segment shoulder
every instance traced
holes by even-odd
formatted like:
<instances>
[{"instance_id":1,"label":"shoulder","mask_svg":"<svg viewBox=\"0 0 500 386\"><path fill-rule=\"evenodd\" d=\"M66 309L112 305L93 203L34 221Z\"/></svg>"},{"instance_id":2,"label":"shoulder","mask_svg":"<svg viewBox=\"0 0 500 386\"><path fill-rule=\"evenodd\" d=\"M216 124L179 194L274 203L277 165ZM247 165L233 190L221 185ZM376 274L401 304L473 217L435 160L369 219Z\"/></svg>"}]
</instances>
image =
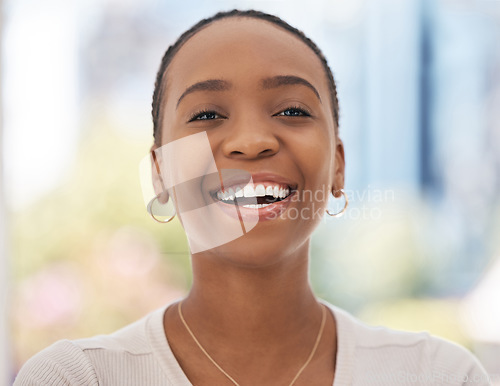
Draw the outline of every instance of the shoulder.
<instances>
[{"instance_id":1,"label":"shoulder","mask_svg":"<svg viewBox=\"0 0 500 386\"><path fill-rule=\"evenodd\" d=\"M40 352L28 360L23 366L19 372L14 383L15 386L42 385L50 384L51 385L98 385L97 377L92 364L81 348L74 343L68 340L60 340Z\"/></svg>"},{"instance_id":2,"label":"shoulder","mask_svg":"<svg viewBox=\"0 0 500 386\"><path fill-rule=\"evenodd\" d=\"M368 356L376 355L380 360L390 361L392 369L397 369L396 375L408 382L415 380L425 380L429 384L435 383L439 384L456 385L470 384L479 385L489 385L487 373L476 357L465 348L453 342L432 335L427 332L406 332L383 327L376 328L372 327L360 327L359 340L357 346L359 352L365 354L364 359L368 360Z\"/></svg>"},{"instance_id":3,"label":"shoulder","mask_svg":"<svg viewBox=\"0 0 500 386\"><path fill-rule=\"evenodd\" d=\"M426 332L414 332L402 331L380 326L371 326L364 323L345 311L330 305L337 321L339 348L353 357L352 363L354 378L365 378L360 384L370 381L381 380L395 382L385 384L436 384L459 385L467 384L478 385L489 385L488 375L479 361L471 352L456 343L437 337Z\"/></svg>"},{"instance_id":4,"label":"shoulder","mask_svg":"<svg viewBox=\"0 0 500 386\"><path fill-rule=\"evenodd\" d=\"M397 330L385 327L380 327L369 326L362 323L358 323L355 329L356 339L356 347L360 351L375 353L379 353L381 357L387 356L400 361L419 363L423 366L430 366L437 371L455 371L459 369L467 372L481 365L476 357L467 349L455 343L433 335L427 332L412 332Z\"/></svg>"},{"instance_id":5,"label":"shoulder","mask_svg":"<svg viewBox=\"0 0 500 386\"><path fill-rule=\"evenodd\" d=\"M433 374L438 379L447 380L460 384L485 385L490 385L489 377L485 369L475 355L465 348L453 342L431 335L428 336L427 351L432 363Z\"/></svg>"},{"instance_id":6,"label":"shoulder","mask_svg":"<svg viewBox=\"0 0 500 386\"><path fill-rule=\"evenodd\" d=\"M133 371L134 360L129 360L130 357L135 358L151 354L146 334L146 328L152 313L143 318L108 335L99 335L89 338L74 340L60 340L40 352L28 360L22 367L17 376L14 384L15 386L34 385L93 385L101 384L104 379L115 376L122 371L125 363L129 364L129 370Z\"/></svg>"}]
</instances>

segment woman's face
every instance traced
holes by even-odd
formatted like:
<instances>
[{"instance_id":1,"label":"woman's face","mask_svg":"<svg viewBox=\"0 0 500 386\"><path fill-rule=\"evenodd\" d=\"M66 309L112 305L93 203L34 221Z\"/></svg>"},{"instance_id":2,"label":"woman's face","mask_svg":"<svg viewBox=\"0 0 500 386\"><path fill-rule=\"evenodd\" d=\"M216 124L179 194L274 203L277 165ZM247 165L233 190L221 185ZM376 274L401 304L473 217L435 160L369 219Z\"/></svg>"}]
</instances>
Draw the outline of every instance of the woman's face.
<instances>
[{"instance_id":1,"label":"woman's face","mask_svg":"<svg viewBox=\"0 0 500 386\"><path fill-rule=\"evenodd\" d=\"M267 192L274 185L286 192L286 185L292 194L267 217L261 214L257 225L243 236L205 252L227 259L236 264L250 266L268 265L301 249L308 248L309 237L323 215L332 188L343 188L344 160L342 142L336 137L327 77L319 59L307 45L290 33L264 21L246 18L229 18L213 23L188 40L175 56L167 71L167 80L162 109L162 145L198 133L206 132L217 169L241 169L251 174L256 188L261 184ZM211 195L206 200L218 200ZM220 206L232 204L228 200Z\"/></svg>"}]
</instances>

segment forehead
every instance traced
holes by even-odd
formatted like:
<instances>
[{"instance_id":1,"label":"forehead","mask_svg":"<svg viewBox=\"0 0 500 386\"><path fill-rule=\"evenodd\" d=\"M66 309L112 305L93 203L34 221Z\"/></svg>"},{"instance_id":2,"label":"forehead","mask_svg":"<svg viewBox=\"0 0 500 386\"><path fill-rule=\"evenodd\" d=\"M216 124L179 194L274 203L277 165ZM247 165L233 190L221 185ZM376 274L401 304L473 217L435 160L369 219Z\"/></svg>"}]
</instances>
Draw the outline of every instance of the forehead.
<instances>
[{"instance_id":1,"label":"forehead","mask_svg":"<svg viewBox=\"0 0 500 386\"><path fill-rule=\"evenodd\" d=\"M289 32L269 22L257 19L237 17L233 17L214 22L197 33L182 46L173 59L169 67L167 75L167 86L169 95L180 95L184 89L193 83L207 79L227 79L238 85L245 86L250 86L261 78L277 75L295 75L303 77L312 83L322 95L328 93L327 79L321 61L313 51L301 39Z\"/></svg>"}]
</instances>

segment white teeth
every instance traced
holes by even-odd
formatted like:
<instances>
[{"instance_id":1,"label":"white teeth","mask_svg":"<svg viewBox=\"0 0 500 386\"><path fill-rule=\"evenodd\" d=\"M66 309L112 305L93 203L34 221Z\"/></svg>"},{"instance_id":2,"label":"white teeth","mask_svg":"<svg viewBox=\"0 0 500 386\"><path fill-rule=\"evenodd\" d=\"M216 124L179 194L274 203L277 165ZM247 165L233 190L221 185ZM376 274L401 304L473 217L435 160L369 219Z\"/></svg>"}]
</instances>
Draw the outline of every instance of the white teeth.
<instances>
[{"instance_id":1,"label":"white teeth","mask_svg":"<svg viewBox=\"0 0 500 386\"><path fill-rule=\"evenodd\" d=\"M289 195L290 191L288 187L281 187L277 185L264 186L264 184L253 185L249 184L244 186L245 187L238 186L234 188L230 188L224 191L218 191L216 195L219 200L226 201L235 200L235 198L248 197L257 197L272 196L275 198L279 198L283 199Z\"/></svg>"},{"instance_id":2,"label":"white teeth","mask_svg":"<svg viewBox=\"0 0 500 386\"><path fill-rule=\"evenodd\" d=\"M245 197L255 197L255 191L252 185L246 185L243 192Z\"/></svg>"},{"instance_id":3,"label":"white teeth","mask_svg":"<svg viewBox=\"0 0 500 386\"><path fill-rule=\"evenodd\" d=\"M280 188L279 194L279 198L283 198L287 197L289 193L289 189L287 188Z\"/></svg>"},{"instance_id":4,"label":"white teeth","mask_svg":"<svg viewBox=\"0 0 500 386\"><path fill-rule=\"evenodd\" d=\"M234 200L235 198L235 193L233 189L231 188L224 192L220 191L217 192L217 198L220 200L228 201L229 200Z\"/></svg>"},{"instance_id":5,"label":"white teeth","mask_svg":"<svg viewBox=\"0 0 500 386\"><path fill-rule=\"evenodd\" d=\"M266 194L266 190L262 184L260 184L256 186L255 191L255 196L258 197L264 197Z\"/></svg>"},{"instance_id":6,"label":"white teeth","mask_svg":"<svg viewBox=\"0 0 500 386\"><path fill-rule=\"evenodd\" d=\"M265 207L270 205L272 204L249 204L247 205L243 205L243 207L248 208L256 209Z\"/></svg>"}]
</instances>

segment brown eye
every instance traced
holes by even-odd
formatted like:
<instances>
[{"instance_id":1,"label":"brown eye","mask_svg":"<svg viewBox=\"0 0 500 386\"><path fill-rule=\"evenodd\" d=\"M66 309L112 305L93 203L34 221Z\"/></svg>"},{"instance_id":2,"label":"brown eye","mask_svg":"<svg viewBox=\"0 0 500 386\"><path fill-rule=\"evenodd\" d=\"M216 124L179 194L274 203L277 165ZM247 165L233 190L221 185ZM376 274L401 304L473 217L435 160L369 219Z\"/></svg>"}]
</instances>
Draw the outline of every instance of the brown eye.
<instances>
[{"instance_id":1,"label":"brown eye","mask_svg":"<svg viewBox=\"0 0 500 386\"><path fill-rule=\"evenodd\" d=\"M201 111L196 113L190 118L188 122L198 121L205 120L213 120L223 118L223 117L216 112L211 110L207 110L205 111Z\"/></svg>"},{"instance_id":2,"label":"brown eye","mask_svg":"<svg viewBox=\"0 0 500 386\"><path fill-rule=\"evenodd\" d=\"M274 115L277 116L285 116L289 117L306 116L310 116L310 114L308 112L301 108L295 107L290 107L277 114Z\"/></svg>"}]
</instances>

